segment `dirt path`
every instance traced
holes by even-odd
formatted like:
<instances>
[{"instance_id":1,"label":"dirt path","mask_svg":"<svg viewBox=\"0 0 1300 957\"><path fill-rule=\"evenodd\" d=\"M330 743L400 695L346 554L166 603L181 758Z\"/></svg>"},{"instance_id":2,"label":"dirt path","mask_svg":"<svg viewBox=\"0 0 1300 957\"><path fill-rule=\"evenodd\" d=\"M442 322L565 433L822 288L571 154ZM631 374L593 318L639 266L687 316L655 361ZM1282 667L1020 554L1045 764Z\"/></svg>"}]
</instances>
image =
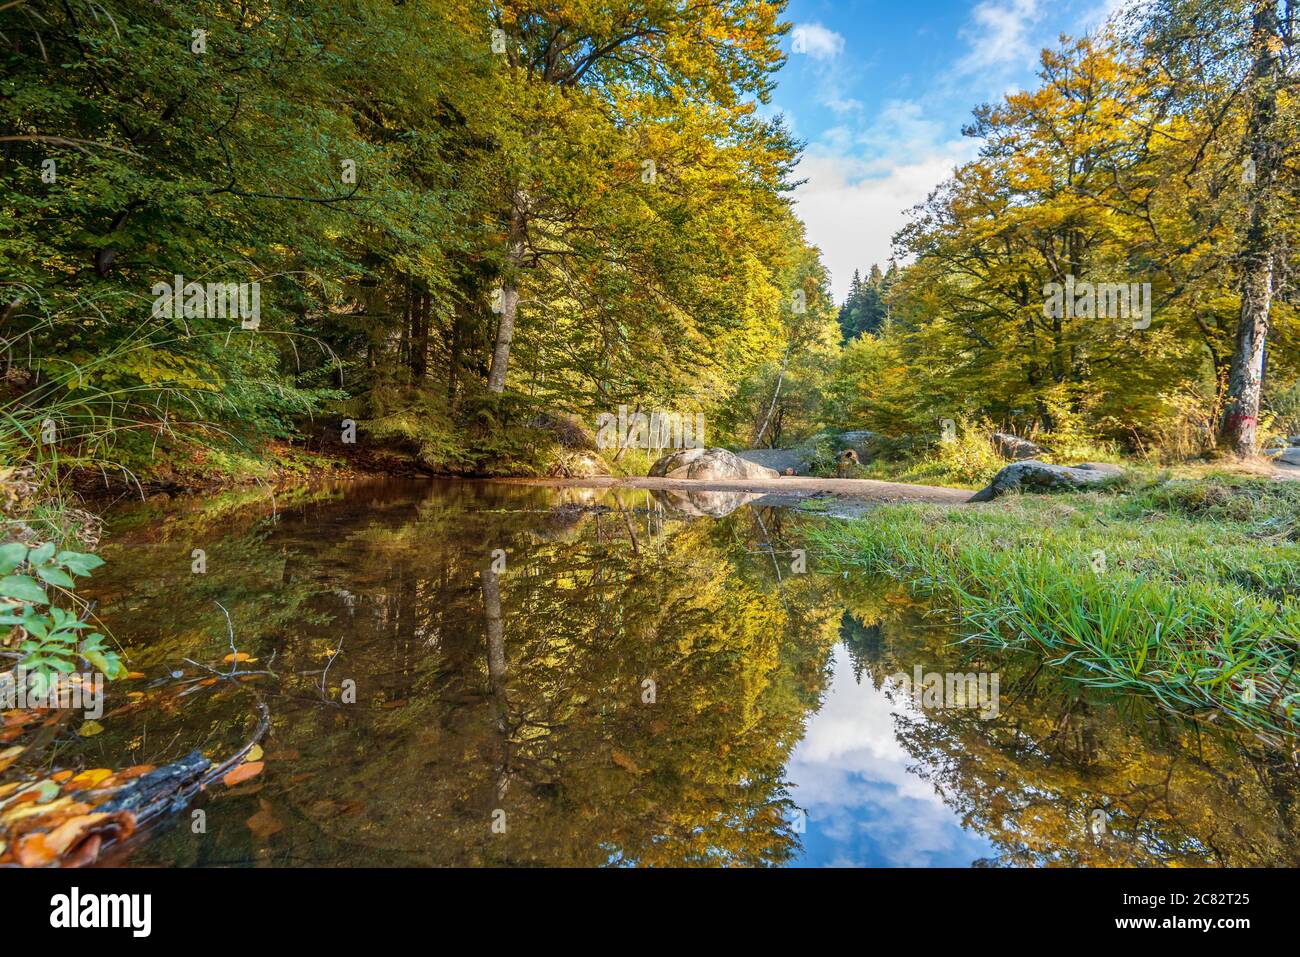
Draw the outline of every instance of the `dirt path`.
<instances>
[{"instance_id":1,"label":"dirt path","mask_svg":"<svg viewBox=\"0 0 1300 957\"><path fill-rule=\"evenodd\" d=\"M626 488L695 493L704 492L744 492L759 495L773 495L798 499L827 496L869 502L909 502L966 503L974 492L967 490L860 479L836 479L794 476L772 479L705 481L640 477L600 477L581 479L547 478L501 478L488 480L492 482L550 487L570 487L608 489Z\"/></svg>"}]
</instances>

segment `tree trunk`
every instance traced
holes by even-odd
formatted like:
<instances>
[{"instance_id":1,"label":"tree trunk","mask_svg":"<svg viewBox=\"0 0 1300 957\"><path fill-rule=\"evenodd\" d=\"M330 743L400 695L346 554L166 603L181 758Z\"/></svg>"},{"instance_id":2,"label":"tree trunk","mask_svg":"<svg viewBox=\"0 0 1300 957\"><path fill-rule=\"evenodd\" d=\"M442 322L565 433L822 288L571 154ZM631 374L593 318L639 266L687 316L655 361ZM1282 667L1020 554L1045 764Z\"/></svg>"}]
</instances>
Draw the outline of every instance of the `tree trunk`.
<instances>
[{"instance_id":1,"label":"tree trunk","mask_svg":"<svg viewBox=\"0 0 1300 957\"><path fill-rule=\"evenodd\" d=\"M432 298L430 293L424 290L417 290L414 295L412 332L410 344L410 366L414 380L417 384L425 378L427 373L427 361Z\"/></svg>"},{"instance_id":2,"label":"tree trunk","mask_svg":"<svg viewBox=\"0 0 1300 957\"><path fill-rule=\"evenodd\" d=\"M1255 0L1252 22L1251 50L1254 56L1250 94L1252 98L1248 146L1255 173L1255 183L1247 184L1250 220L1241 248L1241 306L1235 349L1231 361L1225 407L1218 435L1218 446L1243 456L1255 453L1262 388L1264 355L1270 319L1276 237L1273 221L1273 195L1282 153L1275 125L1281 36L1276 6L1271 0Z\"/></svg>"},{"instance_id":3,"label":"tree trunk","mask_svg":"<svg viewBox=\"0 0 1300 957\"><path fill-rule=\"evenodd\" d=\"M482 567L481 574L488 648L488 671L500 748L496 769L495 800L500 803L505 797L510 783L511 768L509 704L506 687L507 669L502 618L500 584L490 558Z\"/></svg>"},{"instance_id":4,"label":"tree trunk","mask_svg":"<svg viewBox=\"0 0 1300 957\"><path fill-rule=\"evenodd\" d=\"M507 371L514 334L519 300L518 279L524 258L524 239L526 224L526 217L520 201L516 199L511 215L510 235L507 254L507 266L502 283L501 310L492 362L489 370L488 385L489 392L500 393L504 391Z\"/></svg>"},{"instance_id":5,"label":"tree trunk","mask_svg":"<svg viewBox=\"0 0 1300 957\"><path fill-rule=\"evenodd\" d=\"M792 342L787 348L783 357L771 402L765 418L755 432L750 444L750 448L757 448L772 419L779 397L788 361L793 344Z\"/></svg>"}]
</instances>

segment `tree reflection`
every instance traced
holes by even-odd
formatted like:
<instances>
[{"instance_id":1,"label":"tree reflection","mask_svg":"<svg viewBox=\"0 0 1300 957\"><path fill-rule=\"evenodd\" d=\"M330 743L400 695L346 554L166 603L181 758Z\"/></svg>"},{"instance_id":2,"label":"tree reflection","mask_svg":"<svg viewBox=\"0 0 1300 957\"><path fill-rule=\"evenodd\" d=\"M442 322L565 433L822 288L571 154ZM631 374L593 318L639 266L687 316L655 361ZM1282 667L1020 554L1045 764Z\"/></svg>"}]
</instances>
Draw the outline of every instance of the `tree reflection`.
<instances>
[{"instance_id":1,"label":"tree reflection","mask_svg":"<svg viewBox=\"0 0 1300 957\"><path fill-rule=\"evenodd\" d=\"M379 483L284 508L275 521L222 513L217 526L175 516L163 533L135 530L121 539L102 585L105 617L131 644L134 668L164 670L183 656L212 661L224 652L206 603L233 600L239 648L272 663L279 680L264 688L274 715L265 775L252 791L213 795L207 839L175 831L142 848L137 859L151 862L490 865L777 865L800 859L788 771L791 754L826 695L834 645L841 642L862 689L890 690L888 675L913 669L1000 672L1001 715L986 722L971 710L915 714L899 700L896 733L915 765L967 827L987 835L998 852L987 864L1295 864L1294 771L1280 758L1172 724L1162 715L1130 710L1025 656L982 657L889 584L826 574L809 554L807 574L793 572L790 555L806 517L750 505L717 520L680 518L647 495L454 483ZM131 753L125 764L167 756L155 742L175 739L178 750L239 739L247 709L237 690L218 686L172 715L131 715L109 722L95 745ZM209 546L208 575L158 563L159 548L183 553L191 542ZM244 825L261 801L284 826L265 841ZM344 680L356 682L357 704L342 703ZM1106 832L1094 833L1097 810L1105 812Z\"/></svg>"}]
</instances>

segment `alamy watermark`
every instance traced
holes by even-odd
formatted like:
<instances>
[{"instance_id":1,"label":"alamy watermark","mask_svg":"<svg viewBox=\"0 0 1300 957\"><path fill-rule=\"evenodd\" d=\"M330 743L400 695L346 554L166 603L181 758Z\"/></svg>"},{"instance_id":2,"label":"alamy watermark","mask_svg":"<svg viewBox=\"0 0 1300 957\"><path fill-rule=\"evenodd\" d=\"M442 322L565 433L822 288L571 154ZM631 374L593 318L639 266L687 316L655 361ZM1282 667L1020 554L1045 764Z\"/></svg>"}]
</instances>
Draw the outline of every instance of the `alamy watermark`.
<instances>
[{"instance_id":1,"label":"alamy watermark","mask_svg":"<svg viewBox=\"0 0 1300 957\"><path fill-rule=\"evenodd\" d=\"M610 413L600 413L596 420L597 431L596 442L598 448L692 449L705 447L705 426L703 414L656 411L651 413L635 412L629 415L627 405L620 405L617 415Z\"/></svg>"},{"instance_id":2,"label":"alamy watermark","mask_svg":"<svg viewBox=\"0 0 1300 957\"><path fill-rule=\"evenodd\" d=\"M176 274L172 285L162 282L156 283L151 290L154 300L152 313L155 318L223 318L240 319L244 329L257 329L260 324L260 283L208 283L186 282L182 275Z\"/></svg>"},{"instance_id":3,"label":"alamy watermark","mask_svg":"<svg viewBox=\"0 0 1300 957\"><path fill-rule=\"evenodd\" d=\"M895 673L890 680L905 693L910 693L918 710L978 709L981 719L995 719L1000 712L999 673L923 672L921 666L916 665L911 676L903 672Z\"/></svg>"},{"instance_id":4,"label":"alamy watermark","mask_svg":"<svg viewBox=\"0 0 1300 957\"><path fill-rule=\"evenodd\" d=\"M104 688L104 676L99 673L46 674L20 667L0 676L0 710L55 709L83 710L86 719L97 719L103 716Z\"/></svg>"},{"instance_id":5,"label":"alamy watermark","mask_svg":"<svg viewBox=\"0 0 1300 957\"><path fill-rule=\"evenodd\" d=\"M1089 318L1130 320L1134 330L1147 329L1151 324L1151 283L1102 283L1078 282L1073 275L1067 275L1064 283L1048 282L1043 285L1044 302L1043 311L1044 318Z\"/></svg>"}]
</instances>

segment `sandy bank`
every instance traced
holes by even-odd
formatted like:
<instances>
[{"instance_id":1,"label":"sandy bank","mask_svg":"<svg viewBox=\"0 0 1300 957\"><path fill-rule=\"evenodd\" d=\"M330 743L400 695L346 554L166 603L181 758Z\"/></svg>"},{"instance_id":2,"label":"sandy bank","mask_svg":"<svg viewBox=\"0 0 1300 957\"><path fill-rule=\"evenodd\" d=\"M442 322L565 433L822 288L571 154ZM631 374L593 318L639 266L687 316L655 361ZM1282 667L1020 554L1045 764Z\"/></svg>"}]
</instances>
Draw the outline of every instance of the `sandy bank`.
<instances>
[{"instance_id":1,"label":"sandy bank","mask_svg":"<svg viewBox=\"0 0 1300 957\"><path fill-rule=\"evenodd\" d=\"M606 477L587 478L500 478L487 480L498 483L553 487L569 487L611 489L644 489L680 492L744 492L760 495L775 495L797 499L827 496L869 502L912 502L965 503L974 492L967 490L860 479L835 479L800 476L789 476L772 479L705 481L641 477Z\"/></svg>"}]
</instances>

